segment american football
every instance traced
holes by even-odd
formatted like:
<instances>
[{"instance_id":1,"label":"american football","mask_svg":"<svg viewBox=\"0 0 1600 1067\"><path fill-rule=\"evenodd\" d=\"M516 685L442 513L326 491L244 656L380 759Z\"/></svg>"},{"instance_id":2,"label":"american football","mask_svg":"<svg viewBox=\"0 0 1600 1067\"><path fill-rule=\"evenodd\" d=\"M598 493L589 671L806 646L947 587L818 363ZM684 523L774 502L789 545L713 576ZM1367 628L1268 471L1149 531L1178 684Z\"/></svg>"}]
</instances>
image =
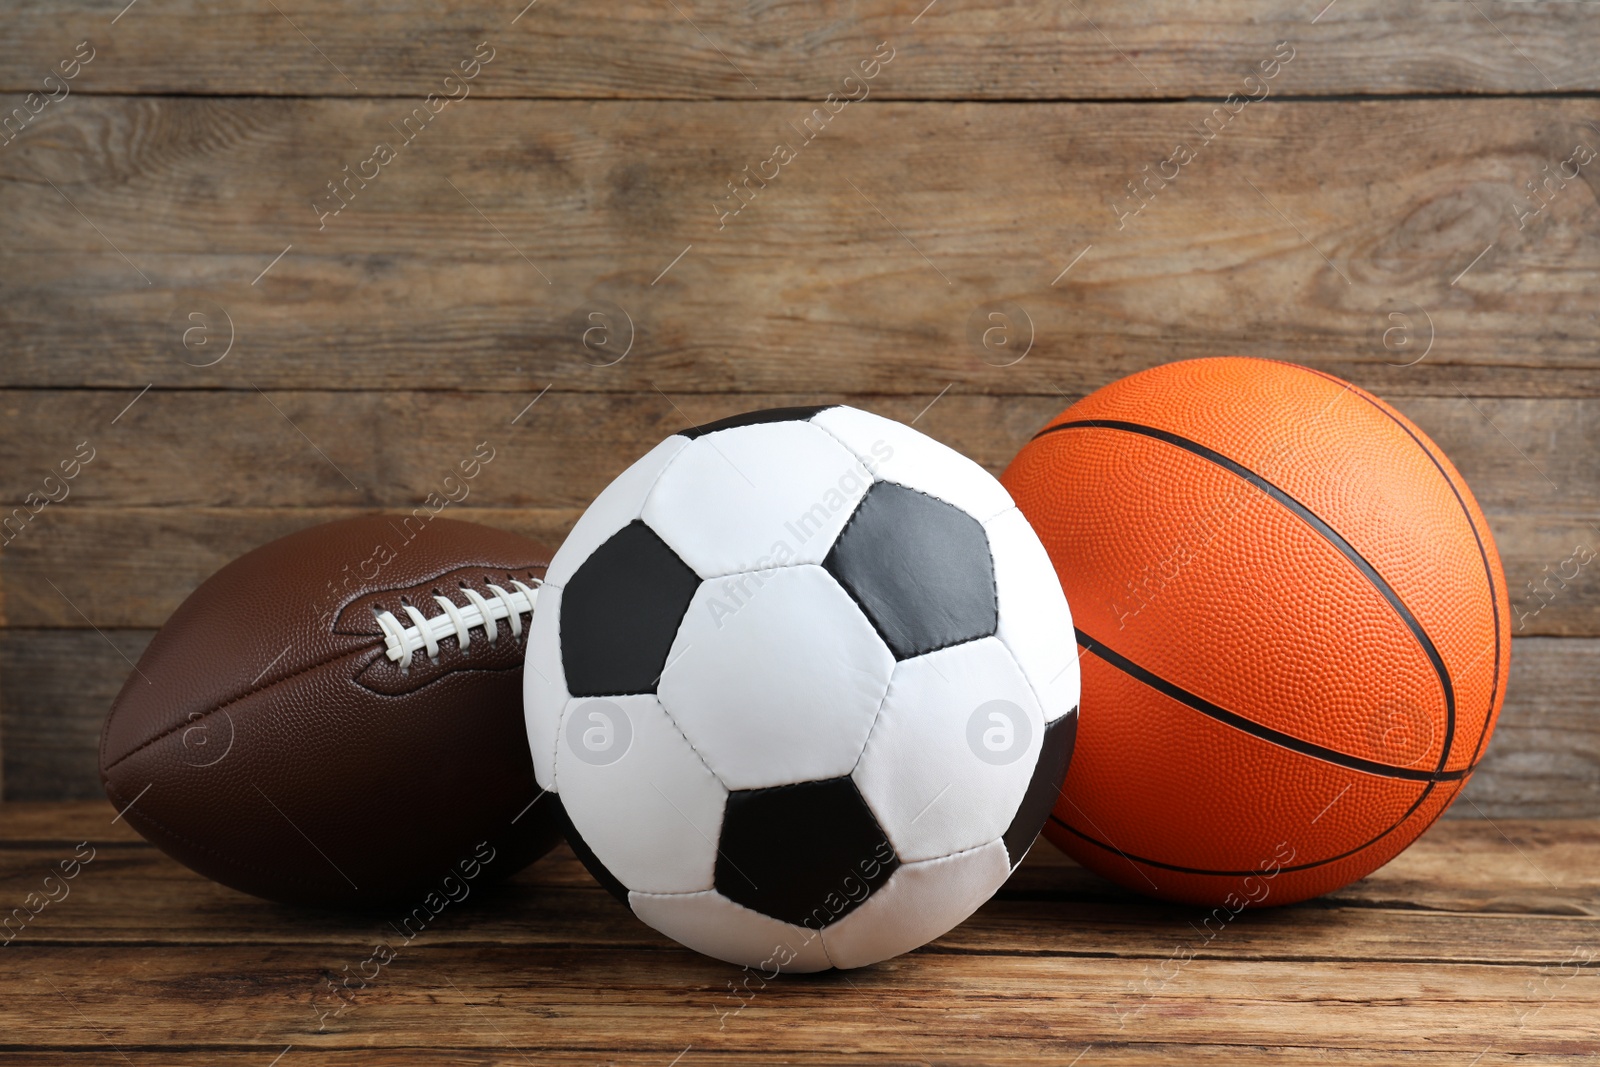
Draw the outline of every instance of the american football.
<instances>
[{"instance_id":1,"label":"american football","mask_svg":"<svg viewBox=\"0 0 1600 1067\"><path fill-rule=\"evenodd\" d=\"M205 876L248 893L282 902L345 907L420 901L463 863L486 879L509 875L549 849L559 839L559 815L534 782L523 730L520 677L533 602L550 556L547 549L523 537L471 523L415 514L356 518L315 526L261 546L217 571L185 600L153 639L112 706L101 738L100 771L107 795L126 821L169 855Z\"/></svg>"},{"instance_id":2,"label":"american football","mask_svg":"<svg viewBox=\"0 0 1600 1067\"><path fill-rule=\"evenodd\" d=\"M1042 545L1000 484L976 464L906 426L846 406L754 412L672 435L618 477L586 511L552 563L529 638L526 704L536 774L571 819L567 839L594 875L645 922L693 949L729 961L787 972L858 967L916 948L965 919L1001 885L1031 845L1056 797L1074 743L1079 681L1068 606Z\"/></svg>"}]
</instances>

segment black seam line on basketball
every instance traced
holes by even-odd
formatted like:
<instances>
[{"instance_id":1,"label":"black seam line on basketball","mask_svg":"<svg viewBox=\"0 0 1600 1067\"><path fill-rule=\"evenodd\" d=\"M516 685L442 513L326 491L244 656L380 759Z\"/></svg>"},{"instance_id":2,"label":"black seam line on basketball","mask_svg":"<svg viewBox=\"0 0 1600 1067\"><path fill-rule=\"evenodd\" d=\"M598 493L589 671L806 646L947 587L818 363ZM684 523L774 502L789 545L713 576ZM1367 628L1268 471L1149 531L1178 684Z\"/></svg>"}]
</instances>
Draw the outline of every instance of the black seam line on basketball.
<instances>
[{"instance_id":1,"label":"black seam line on basketball","mask_svg":"<svg viewBox=\"0 0 1600 1067\"><path fill-rule=\"evenodd\" d=\"M1435 781L1429 781L1402 815L1393 823L1356 847L1332 857L1280 869L1290 871L1305 871L1349 858L1374 845L1407 823L1439 784ZM1209 875L1242 877L1262 873L1258 871L1223 871L1195 868L1189 868L1134 856L1099 840L1077 829L1058 817L1052 811L1047 818L1082 839L1104 850L1114 853L1126 861L1142 863L1176 872ZM1456 793L1417 832L1417 836L1426 831L1439 817L1465 786L1465 778L1455 783ZM1468 774L1475 768L1469 766Z\"/></svg>"},{"instance_id":2,"label":"black seam line on basketball","mask_svg":"<svg viewBox=\"0 0 1600 1067\"><path fill-rule=\"evenodd\" d=\"M1173 433L1140 424L1115 420L1080 420L1048 427L1035 436L1035 440L1046 434L1069 428L1105 428L1132 433L1165 442L1209 461L1248 481L1290 510L1350 561L1385 599L1411 632L1435 670L1446 702L1445 738L1434 774L1441 775L1448 760L1455 727L1455 694L1448 670L1430 637L1399 596L1358 551L1325 521L1282 489L1248 468L1206 446Z\"/></svg>"},{"instance_id":3,"label":"black seam line on basketball","mask_svg":"<svg viewBox=\"0 0 1600 1067\"><path fill-rule=\"evenodd\" d=\"M1283 868L1283 871L1304 871L1344 860L1365 850L1388 836L1407 822L1437 786L1438 782L1428 782L1402 816L1393 823L1366 841L1345 852L1319 860ZM1068 829L1091 843L1119 854L1125 859L1131 859L1183 873L1235 875L1245 875L1261 872L1221 872L1187 868L1133 857L1098 841L1067 824L1062 820L1056 820ZM1424 832L1442 813L1448 802L1417 832L1417 836ZM1455 786L1457 793L1464 787L1464 782L1458 782Z\"/></svg>"},{"instance_id":4,"label":"black seam line on basketball","mask_svg":"<svg viewBox=\"0 0 1600 1067\"><path fill-rule=\"evenodd\" d=\"M1500 610L1495 583L1481 535L1460 491L1441 463L1408 426L1362 390L1355 389L1356 394L1405 432L1434 465L1456 498L1477 545L1486 576L1494 622L1495 664L1488 707L1485 712L1483 725L1472 755L1468 761L1469 765L1476 763L1486 740L1496 698L1499 694L1498 684L1502 650L1499 627ZM1285 364L1342 385L1339 379L1323 372L1293 364ZM1453 731L1447 741L1453 740Z\"/></svg>"},{"instance_id":5,"label":"black seam line on basketball","mask_svg":"<svg viewBox=\"0 0 1600 1067\"><path fill-rule=\"evenodd\" d=\"M1394 766L1346 754L1293 736L1261 724L1206 700L1143 668L1075 627L1074 632L1078 643L1107 663L1146 685L1200 713L1272 744L1326 762L1375 776L1422 782L1447 781L1464 778L1471 770L1445 771L1428 771Z\"/></svg>"},{"instance_id":6,"label":"black seam line on basketball","mask_svg":"<svg viewBox=\"0 0 1600 1067\"><path fill-rule=\"evenodd\" d=\"M1239 870L1221 870L1186 867L1137 856L1098 840L1061 819L1052 810L1048 819L1076 836L1101 849L1115 854L1125 860L1178 873L1227 877L1265 877L1265 871L1259 869ZM1280 867L1278 873L1306 871L1344 860L1374 845L1406 822L1439 783L1429 782L1424 785L1417 799L1399 820L1369 840L1348 851L1335 856L1307 863Z\"/></svg>"},{"instance_id":7,"label":"black seam line on basketball","mask_svg":"<svg viewBox=\"0 0 1600 1067\"><path fill-rule=\"evenodd\" d=\"M1407 823L1437 786L1439 782L1429 782L1418 794L1404 814L1386 827L1348 851L1304 864L1297 864L1292 867L1280 867L1280 870L1311 870L1341 861L1364 851L1390 835ZM1133 861L1191 875L1223 875L1227 877L1244 877L1248 875L1258 875L1259 870L1207 870L1203 867L1181 867L1175 864L1164 864L1156 859L1149 859L1131 854L1094 838L1063 819L1059 819L1052 810L1050 816L1051 821L1057 822L1092 845L1123 857L1127 861ZM1455 800L1451 797L1450 802L1440 808L1415 834L1419 838ZM1467 782L1456 782L1457 795Z\"/></svg>"}]
</instances>

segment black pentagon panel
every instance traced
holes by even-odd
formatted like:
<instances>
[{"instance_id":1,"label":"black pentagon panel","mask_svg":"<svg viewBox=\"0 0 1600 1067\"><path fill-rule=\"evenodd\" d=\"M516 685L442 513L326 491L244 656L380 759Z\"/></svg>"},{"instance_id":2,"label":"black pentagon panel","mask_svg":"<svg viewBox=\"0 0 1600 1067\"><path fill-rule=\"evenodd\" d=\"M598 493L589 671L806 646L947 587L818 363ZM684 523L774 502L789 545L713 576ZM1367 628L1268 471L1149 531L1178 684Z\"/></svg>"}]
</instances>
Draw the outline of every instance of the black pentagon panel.
<instances>
[{"instance_id":1,"label":"black pentagon panel","mask_svg":"<svg viewBox=\"0 0 1600 1067\"><path fill-rule=\"evenodd\" d=\"M725 807L714 885L725 897L767 916L815 930L823 928L856 908L890 877L899 864L896 853L849 775L839 778L730 793Z\"/></svg>"},{"instance_id":2,"label":"black pentagon panel","mask_svg":"<svg viewBox=\"0 0 1600 1067\"><path fill-rule=\"evenodd\" d=\"M583 839L572 823L563 804L560 811L564 835L569 845L588 871L604 888L625 905L629 905L629 889L607 869ZM551 793L551 798L560 806L560 799Z\"/></svg>"},{"instance_id":3,"label":"black pentagon panel","mask_svg":"<svg viewBox=\"0 0 1600 1067\"><path fill-rule=\"evenodd\" d=\"M898 661L995 633L998 609L992 558L984 528L975 518L942 500L888 481L872 485L822 564L858 602Z\"/></svg>"},{"instance_id":4,"label":"black pentagon panel","mask_svg":"<svg viewBox=\"0 0 1600 1067\"><path fill-rule=\"evenodd\" d=\"M656 533L638 519L616 533L583 562L564 588L560 604L560 645L568 692L577 697L654 693L682 619L701 580Z\"/></svg>"},{"instance_id":5,"label":"black pentagon panel","mask_svg":"<svg viewBox=\"0 0 1600 1067\"><path fill-rule=\"evenodd\" d=\"M1041 750L1028 787L1011 824L1002 836L1011 867L1016 868L1042 829L1048 816L1060 794L1073 753L1078 722L1078 708L1074 708L1045 727Z\"/></svg>"},{"instance_id":6,"label":"black pentagon panel","mask_svg":"<svg viewBox=\"0 0 1600 1067\"><path fill-rule=\"evenodd\" d=\"M744 426L785 421L807 421L819 413L837 405L822 405L818 406L764 409L739 414L678 432L680 436L693 439L720 431Z\"/></svg>"}]
</instances>

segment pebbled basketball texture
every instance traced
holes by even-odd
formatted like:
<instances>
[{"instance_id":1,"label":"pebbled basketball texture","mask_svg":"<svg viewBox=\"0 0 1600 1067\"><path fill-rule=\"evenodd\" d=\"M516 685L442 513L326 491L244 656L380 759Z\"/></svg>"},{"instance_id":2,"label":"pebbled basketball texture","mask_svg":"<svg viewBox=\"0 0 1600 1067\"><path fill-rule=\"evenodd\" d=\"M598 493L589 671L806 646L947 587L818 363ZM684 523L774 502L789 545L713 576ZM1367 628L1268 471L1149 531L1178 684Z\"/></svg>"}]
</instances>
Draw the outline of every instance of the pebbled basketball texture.
<instances>
[{"instance_id":1,"label":"pebbled basketball texture","mask_svg":"<svg viewBox=\"0 0 1600 1067\"><path fill-rule=\"evenodd\" d=\"M510 619L522 586L536 588L551 555L544 546L510 533L451 519L374 515L319 525L261 546L217 571L188 597L153 639L112 706L102 736L100 769L108 797L135 829L175 859L218 882L271 900L329 906L420 904L450 876L470 871L480 883L516 872L559 840L557 804L538 804L521 707L521 675L530 613ZM480 615L469 589L496 615L494 641L482 623L413 650L404 667L388 655L381 610L413 626L408 604L427 620L447 613L435 596L448 597L464 624Z\"/></svg>"},{"instance_id":2,"label":"pebbled basketball texture","mask_svg":"<svg viewBox=\"0 0 1600 1067\"><path fill-rule=\"evenodd\" d=\"M1044 832L1073 858L1124 886L1158 897L1210 905L1284 904L1325 893L1372 872L1404 849L1453 802L1482 756L1502 703L1509 669L1510 631L1505 579L1486 521L1461 476L1432 441L1391 406L1335 377L1293 365L1242 357L1178 362L1138 373L1093 393L1059 415L1020 452L1001 479L1046 545L1071 604L1081 656L1084 715L1064 789Z\"/></svg>"}]
</instances>

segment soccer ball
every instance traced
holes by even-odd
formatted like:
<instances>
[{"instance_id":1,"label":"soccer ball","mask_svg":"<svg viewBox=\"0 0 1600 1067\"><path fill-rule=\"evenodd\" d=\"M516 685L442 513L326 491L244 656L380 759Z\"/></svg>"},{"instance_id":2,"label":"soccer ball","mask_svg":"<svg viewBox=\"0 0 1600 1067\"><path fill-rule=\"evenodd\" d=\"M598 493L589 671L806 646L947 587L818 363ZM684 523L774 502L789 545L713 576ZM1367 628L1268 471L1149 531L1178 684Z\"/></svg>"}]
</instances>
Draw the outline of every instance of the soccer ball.
<instances>
[{"instance_id":1,"label":"soccer ball","mask_svg":"<svg viewBox=\"0 0 1600 1067\"><path fill-rule=\"evenodd\" d=\"M1069 608L1043 546L1001 485L973 462L904 425L844 406L751 412L672 435L619 476L587 510L549 566L531 625L523 687L535 776L565 809L571 845L594 876L649 925L699 952L746 966L797 972L862 966L917 948L965 919L1003 884L1039 832L1063 780L1076 732L1079 673Z\"/></svg>"}]
</instances>

